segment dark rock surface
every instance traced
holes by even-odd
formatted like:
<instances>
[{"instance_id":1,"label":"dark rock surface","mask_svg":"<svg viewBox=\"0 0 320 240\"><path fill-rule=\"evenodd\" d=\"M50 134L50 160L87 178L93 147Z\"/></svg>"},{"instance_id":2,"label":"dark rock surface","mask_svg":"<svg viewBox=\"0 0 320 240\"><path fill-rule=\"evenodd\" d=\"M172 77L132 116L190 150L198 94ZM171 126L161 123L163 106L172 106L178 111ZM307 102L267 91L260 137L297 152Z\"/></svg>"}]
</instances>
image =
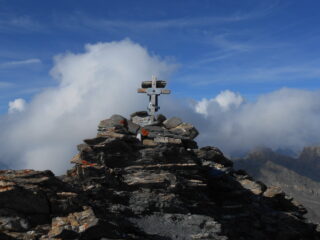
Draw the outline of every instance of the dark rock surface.
<instances>
[{"instance_id":1,"label":"dark rock surface","mask_svg":"<svg viewBox=\"0 0 320 240\"><path fill-rule=\"evenodd\" d=\"M288 194L300 202L307 208L308 212L306 216L315 222L320 223L320 170L319 166L320 160L320 147L305 147L299 157L295 158L276 153L270 149L262 148L256 149L254 150L244 158L240 159L235 159L235 168L244 169L252 176L268 185L272 185L280 187Z\"/></svg>"},{"instance_id":2,"label":"dark rock surface","mask_svg":"<svg viewBox=\"0 0 320 240\"><path fill-rule=\"evenodd\" d=\"M160 121L154 126L137 127L129 120L114 114L110 119L103 120L99 125L97 137L84 140L83 144L78 145L79 152L70 161L76 165L63 176L56 177L49 171L22 170L18 171L9 170L0 172L0 239L96 239L100 240L117 239L167 240L174 239L182 240L209 239L223 240L230 239L279 239L283 240L296 239L320 239L316 225L308 222L304 217L306 211L304 207L289 197L279 188L269 188L261 182L256 181L243 171L235 171L232 166L232 162L226 158L220 150L214 147L206 147L198 149L194 141L197 131L191 124L183 122L169 129ZM136 133L141 136L141 140L137 139ZM182 131L170 131L177 128Z\"/></svg>"}]
</instances>

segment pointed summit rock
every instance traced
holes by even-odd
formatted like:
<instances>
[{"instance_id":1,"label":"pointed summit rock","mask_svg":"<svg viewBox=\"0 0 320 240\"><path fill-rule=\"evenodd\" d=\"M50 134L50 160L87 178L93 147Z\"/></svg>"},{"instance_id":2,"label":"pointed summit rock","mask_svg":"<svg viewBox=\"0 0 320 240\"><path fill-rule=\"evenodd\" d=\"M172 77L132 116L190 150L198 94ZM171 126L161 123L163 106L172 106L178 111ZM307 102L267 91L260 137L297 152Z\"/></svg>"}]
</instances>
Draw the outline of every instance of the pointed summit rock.
<instances>
[{"instance_id":1,"label":"pointed summit rock","mask_svg":"<svg viewBox=\"0 0 320 240\"><path fill-rule=\"evenodd\" d=\"M161 117L161 121L156 121L149 125L140 125L133 119L140 114L133 114L130 120L117 114L100 122L97 135L78 145L78 153L70 160L74 165L64 176L56 177L49 171L19 170L10 170L0 171L0 239L69 239L168 240L187 240L204 239L229 240L304 239L316 240L320 238L317 226L304 218L305 208L288 196L280 189L275 189L255 180L242 170L234 171L232 162L224 156L220 150L214 147L204 147L199 149L194 139L199 133L193 125L176 119Z\"/></svg>"}]
</instances>

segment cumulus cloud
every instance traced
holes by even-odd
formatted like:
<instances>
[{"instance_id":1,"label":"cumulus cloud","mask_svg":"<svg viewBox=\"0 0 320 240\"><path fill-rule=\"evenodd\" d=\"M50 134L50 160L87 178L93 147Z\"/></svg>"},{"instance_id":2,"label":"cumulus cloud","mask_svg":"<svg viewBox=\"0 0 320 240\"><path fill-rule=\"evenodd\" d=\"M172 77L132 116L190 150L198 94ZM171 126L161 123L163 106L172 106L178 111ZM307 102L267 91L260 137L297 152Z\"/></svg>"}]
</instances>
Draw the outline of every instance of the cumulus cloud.
<instances>
[{"instance_id":1,"label":"cumulus cloud","mask_svg":"<svg viewBox=\"0 0 320 240\"><path fill-rule=\"evenodd\" d=\"M195 108L196 112L200 113L206 116L208 115L208 112L213 105L218 105L222 111L227 111L231 109L232 108L237 108L244 102L244 98L238 93L235 93L231 91L227 90L225 90L218 95L214 98L210 99L209 100L205 98L198 102L195 106Z\"/></svg>"},{"instance_id":2,"label":"cumulus cloud","mask_svg":"<svg viewBox=\"0 0 320 240\"><path fill-rule=\"evenodd\" d=\"M69 166L68 161L76 151L76 145L80 143L82 139L95 136L97 123L102 119L106 118L115 113L122 114L127 116L132 112L147 106L145 96L138 95L135 91L140 85L142 80L150 79L152 75L166 78L175 66L164 61L155 56L151 56L145 48L128 40L118 42L87 44L83 53L66 53L55 57L55 63L50 75L58 81L57 86L46 90L35 96L28 104L28 108L18 114L10 114L3 119L0 135L1 148L0 153L0 160L14 168L50 169L60 174ZM23 110L23 100L16 100L10 103L10 111Z\"/></svg>"},{"instance_id":3,"label":"cumulus cloud","mask_svg":"<svg viewBox=\"0 0 320 240\"><path fill-rule=\"evenodd\" d=\"M285 88L266 94L262 95L254 102L247 102L238 94L228 91L223 92L216 97L208 100L202 100L195 104L194 109L203 116L194 122L202 122L199 125L202 134L199 138L200 143L204 145L209 144L216 145L230 155L236 155L250 150L255 147L265 146L275 149L281 148L290 149L298 151L306 145L320 144L319 124L320 114L320 91L309 91Z\"/></svg>"},{"instance_id":4,"label":"cumulus cloud","mask_svg":"<svg viewBox=\"0 0 320 240\"><path fill-rule=\"evenodd\" d=\"M25 109L26 105L26 101L24 99L20 98L16 99L14 101L10 101L8 105L9 105L8 113L9 112L11 114L17 112L23 112Z\"/></svg>"}]
</instances>

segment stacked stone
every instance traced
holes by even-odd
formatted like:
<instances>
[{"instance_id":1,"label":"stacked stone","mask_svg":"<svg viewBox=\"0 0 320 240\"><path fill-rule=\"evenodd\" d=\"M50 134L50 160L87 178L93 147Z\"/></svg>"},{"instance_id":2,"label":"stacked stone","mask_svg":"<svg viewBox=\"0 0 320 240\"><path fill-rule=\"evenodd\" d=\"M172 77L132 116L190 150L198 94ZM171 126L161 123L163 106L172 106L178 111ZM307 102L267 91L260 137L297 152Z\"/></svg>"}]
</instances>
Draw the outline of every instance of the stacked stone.
<instances>
[{"instance_id":1,"label":"stacked stone","mask_svg":"<svg viewBox=\"0 0 320 240\"><path fill-rule=\"evenodd\" d=\"M117 136L113 133L128 134L136 136L139 135L142 137L142 144L146 146L156 146L162 143L169 143L187 146L192 146L193 148L197 148L196 142L192 140L198 135L198 131L192 124L183 122L180 118L174 117L167 119L161 114L156 117L157 121L150 125L145 125L145 123L148 115L147 112L141 111L143 112L136 112L132 114L130 120L129 120L119 115L114 115L109 119L101 121L98 127L98 136L110 136L108 137Z\"/></svg>"},{"instance_id":2,"label":"stacked stone","mask_svg":"<svg viewBox=\"0 0 320 240\"><path fill-rule=\"evenodd\" d=\"M50 221L52 217L66 214L80 210L83 204L82 197L78 195L78 191L69 184L55 177L51 171L38 171L26 169L27 170L0 170L0 240L11 239L37 239L43 234L47 232L50 228ZM8 237L5 233L5 232L9 233Z\"/></svg>"},{"instance_id":3,"label":"stacked stone","mask_svg":"<svg viewBox=\"0 0 320 240\"><path fill-rule=\"evenodd\" d=\"M110 118L99 122L97 138L83 140L86 144L78 146L80 152L73 161L77 165L68 173L77 178L85 191L95 198L91 205L105 207L108 216L113 216L113 227L123 235L121 239L240 239L275 239L280 236L284 239L289 239L293 236L307 236L314 240L314 226L303 222L304 208L287 196L280 190L273 187L269 188L262 183L256 181L242 171L233 171L232 162L226 158L220 150L214 147L204 147L199 149L194 139L198 134L194 126L175 117L167 119L162 115L157 117L158 121L151 125L144 125L145 112L138 112L131 115L130 120L118 115L114 115ZM52 237L61 237L70 224L65 223Z\"/></svg>"},{"instance_id":4,"label":"stacked stone","mask_svg":"<svg viewBox=\"0 0 320 240\"><path fill-rule=\"evenodd\" d=\"M284 194L280 189L266 186L250 177L243 171L234 171L232 162L226 158L220 150L214 147L204 147L199 149L194 139L198 133L194 126L183 122L178 118L167 119L163 116L157 116L158 121L151 125L145 125L143 119L146 113L139 112L131 115L129 120L117 114L108 119L100 121L96 138L85 139L83 144L78 145L79 152L70 161L75 165L66 175L56 178L49 172L33 172L22 174L16 171L0 172L0 232L0 239L93 239L144 240L175 239L181 240L210 239L222 240L231 239L280 239L284 240L297 239L305 239L316 240L320 238L315 225L304 220L305 208ZM26 196L25 203L16 199L22 194ZM37 218L39 213L43 214L44 218ZM2 208L11 209L5 213ZM20 208L24 203L27 208ZM13 209L15 215L10 214Z\"/></svg>"},{"instance_id":5,"label":"stacked stone","mask_svg":"<svg viewBox=\"0 0 320 240\"><path fill-rule=\"evenodd\" d=\"M168 149L173 146L178 148L187 149L193 149L197 148L197 143L193 140L199 133L192 124L186 123L175 117L167 119L162 115L157 117L158 121L152 125L142 126L137 123L141 123L141 117L148 114L145 112L137 112L131 115L131 119L129 120L119 115L113 115L108 119L102 120L98 126L98 132L95 138L84 140L85 144L78 145L79 152L70 162L76 164L75 168L69 171L69 176L77 176L83 179L93 174L101 175L101 171L105 171L105 165L113 167L115 166L130 165L141 152L136 151L145 148L161 148Z\"/></svg>"}]
</instances>

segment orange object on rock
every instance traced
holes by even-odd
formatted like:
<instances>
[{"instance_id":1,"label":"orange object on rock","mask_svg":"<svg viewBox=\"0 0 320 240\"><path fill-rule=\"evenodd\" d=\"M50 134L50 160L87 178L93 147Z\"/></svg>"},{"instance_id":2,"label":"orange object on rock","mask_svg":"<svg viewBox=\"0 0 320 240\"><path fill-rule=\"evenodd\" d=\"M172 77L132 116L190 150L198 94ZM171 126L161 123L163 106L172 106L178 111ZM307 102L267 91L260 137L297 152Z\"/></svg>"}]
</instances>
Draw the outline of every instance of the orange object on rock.
<instances>
[{"instance_id":1,"label":"orange object on rock","mask_svg":"<svg viewBox=\"0 0 320 240\"><path fill-rule=\"evenodd\" d=\"M80 162L84 165L89 166L94 166L97 164L95 163L90 163L87 161L83 160Z\"/></svg>"},{"instance_id":2,"label":"orange object on rock","mask_svg":"<svg viewBox=\"0 0 320 240\"><path fill-rule=\"evenodd\" d=\"M147 136L149 135L149 131L145 130L147 129L142 128L141 131L141 135L146 137Z\"/></svg>"},{"instance_id":3,"label":"orange object on rock","mask_svg":"<svg viewBox=\"0 0 320 240\"><path fill-rule=\"evenodd\" d=\"M126 120L120 120L120 124L125 125L126 125Z\"/></svg>"}]
</instances>

